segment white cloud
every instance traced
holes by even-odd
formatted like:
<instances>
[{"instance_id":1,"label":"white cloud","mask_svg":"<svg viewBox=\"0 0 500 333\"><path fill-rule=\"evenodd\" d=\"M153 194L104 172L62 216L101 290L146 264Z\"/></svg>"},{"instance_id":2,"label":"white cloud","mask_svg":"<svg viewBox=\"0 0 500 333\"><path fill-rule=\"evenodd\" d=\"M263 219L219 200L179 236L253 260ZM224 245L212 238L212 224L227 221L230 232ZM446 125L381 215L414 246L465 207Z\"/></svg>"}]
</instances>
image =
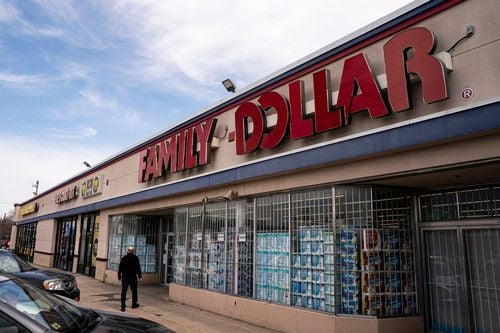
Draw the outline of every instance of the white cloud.
<instances>
[{"instance_id":1,"label":"white cloud","mask_svg":"<svg viewBox=\"0 0 500 333\"><path fill-rule=\"evenodd\" d=\"M136 110L123 100L141 103L137 98L153 96L159 91L174 97L168 103L182 105L182 97L189 96L211 104L226 93L221 84L222 79L230 78L241 88L345 36L355 30L410 2L410 0L387 0L381 3L368 0L349 2L334 0L318 0L305 2L300 0L246 1L123 0L119 1L54 1L34 0L27 5L12 1L3 1L0 6L1 49L8 51L9 37L33 47L33 62L24 69L22 61L29 56L19 58L20 66L0 69L0 88L24 89L33 94L45 94L57 102L44 107L53 118L78 121L92 119L92 124L108 122L114 125L144 125L147 110ZM97 136L97 126L74 126L74 132L58 129L56 124L42 134L57 138L74 139L57 146L21 138L0 138L0 146L3 162L0 167L0 183L7 184L0 192L0 203L20 201L30 198L32 180L39 179L43 190L82 170L82 160L98 161L116 151L112 149L105 152L76 145L73 140ZM18 65L14 50L6 65ZM141 88L141 97L134 97L134 88ZM33 15L23 15L28 5ZM58 91L64 96L55 96Z\"/></svg>"},{"instance_id":2,"label":"white cloud","mask_svg":"<svg viewBox=\"0 0 500 333\"><path fill-rule=\"evenodd\" d=\"M83 119L88 118L99 119L103 122L112 122L116 124L123 124L127 126L139 126L142 122L142 116L140 112L129 106L123 105L117 98L106 95L93 88L88 88L78 91L78 96L62 107L47 109L47 115L51 118L57 120Z\"/></svg>"},{"instance_id":3,"label":"white cloud","mask_svg":"<svg viewBox=\"0 0 500 333\"><path fill-rule=\"evenodd\" d=\"M31 94L37 95L52 91L55 89L60 89L61 85L79 80L90 84L95 81L90 74L86 67L75 64L70 63L58 66L59 73L48 74L44 73L36 74L27 74L17 73L11 70L0 70L0 84L6 88L17 90L22 90Z\"/></svg>"},{"instance_id":4,"label":"white cloud","mask_svg":"<svg viewBox=\"0 0 500 333\"><path fill-rule=\"evenodd\" d=\"M15 6L12 5L8 3L4 3L0 4L0 23L10 23L15 22L20 19L19 18L19 13Z\"/></svg>"},{"instance_id":5,"label":"white cloud","mask_svg":"<svg viewBox=\"0 0 500 333\"><path fill-rule=\"evenodd\" d=\"M16 33L33 36L51 38L58 37L64 34L62 30L51 26L39 25L35 26L25 19L22 14L12 3L5 2L0 5L0 23L6 24L12 28L15 28Z\"/></svg>"},{"instance_id":6,"label":"white cloud","mask_svg":"<svg viewBox=\"0 0 500 333\"><path fill-rule=\"evenodd\" d=\"M125 106L118 102L116 99L105 96L93 88L80 91L80 94L88 104L92 106L94 110L101 113L100 115L105 117L110 115L115 121L125 123L130 125L137 124L141 122L141 114L137 111L131 108Z\"/></svg>"},{"instance_id":7,"label":"white cloud","mask_svg":"<svg viewBox=\"0 0 500 333\"><path fill-rule=\"evenodd\" d=\"M26 31L40 32L43 37L54 37L71 47L108 52L110 57L99 57L93 62L93 79L116 81L123 87L146 87L151 90L160 90L192 97L210 102L224 94L220 82L229 77L241 88L317 50L355 30L406 4L411 0L387 0L382 4L368 0L363 0L349 6L342 0L318 0L306 3L300 0L246 1L227 2L222 0L198 1L171 0L167 1L145 0L123 0L119 2L90 1L83 5L78 1L51 2L35 0L36 7L45 19L44 25L27 22L14 6L4 5L4 15L0 10L0 23L3 16L7 20L11 11ZM88 68L85 72L71 72L70 79L90 79ZM66 74L66 68L60 71Z\"/></svg>"},{"instance_id":8,"label":"white cloud","mask_svg":"<svg viewBox=\"0 0 500 333\"><path fill-rule=\"evenodd\" d=\"M67 61L58 65L59 73L60 71L58 80L70 82L77 80L80 80L86 82L95 82L95 78L93 76L93 71L89 68L79 63L72 61Z\"/></svg>"},{"instance_id":9,"label":"white cloud","mask_svg":"<svg viewBox=\"0 0 500 333\"><path fill-rule=\"evenodd\" d=\"M160 86L194 96L199 96L215 88L221 92L220 82L229 76L241 87L261 78L335 41L409 2L399 0L385 1L383 6L373 1L358 1L355 5L347 6L344 1L322 0L308 2L293 0L231 2L216 0L205 2L196 2L180 0L161 1L149 0L137 1L120 1L113 9L112 13L122 33L138 43L138 59L135 63L136 74L145 81L157 82Z\"/></svg>"},{"instance_id":10,"label":"white cloud","mask_svg":"<svg viewBox=\"0 0 500 333\"><path fill-rule=\"evenodd\" d=\"M93 137L97 135L97 130L91 127L79 127L74 129L67 129L49 128L44 130L47 137L52 138L72 140L78 140L90 137Z\"/></svg>"},{"instance_id":11,"label":"white cloud","mask_svg":"<svg viewBox=\"0 0 500 333\"><path fill-rule=\"evenodd\" d=\"M32 197L32 185L36 180L40 180L39 192L42 192L85 170L84 161L88 161L92 164L96 164L117 152L118 148L101 145L99 149L92 148L82 145L68 144L68 142L60 141L56 144L52 144L19 137L10 137L0 136L0 151L2 151L2 163L0 163L0 182L2 186L0 193L0 215L7 213L13 208L13 204L25 201Z\"/></svg>"},{"instance_id":12,"label":"white cloud","mask_svg":"<svg viewBox=\"0 0 500 333\"><path fill-rule=\"evenodd\" d=\"M52 80L48 77L44 75L32 75L14 74L8 71L0 71L0 84L4 86L12 88L35 89L42 87Z\"/></svg>"}]
</instances>

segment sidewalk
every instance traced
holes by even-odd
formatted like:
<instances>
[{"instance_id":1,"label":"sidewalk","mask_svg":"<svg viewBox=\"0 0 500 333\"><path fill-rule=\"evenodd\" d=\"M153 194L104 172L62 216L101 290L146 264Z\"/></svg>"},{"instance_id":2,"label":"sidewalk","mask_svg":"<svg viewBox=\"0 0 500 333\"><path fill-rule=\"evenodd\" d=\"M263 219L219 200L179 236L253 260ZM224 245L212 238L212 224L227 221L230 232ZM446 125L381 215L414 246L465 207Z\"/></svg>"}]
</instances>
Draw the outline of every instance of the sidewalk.
<instances>
[{"instance_id":1,"label":"sidewalk","mask_svg":"<svg viewBox=\"0 0 500 333\"><path fill-rule=\"evenodd\" d=\"M215 314L192 307L169 301L168 296L168 287L152 285L143 285L139 284L138 295L140 306L138 309L131 309L131 291L129 290L127 296L127 308L125 313L138 316L144 318L160 323L177 332L272 332L277 332L271 330L249 324L233 319ZM119 312L120 304L120 300L121 286L109 284L99 281L87 276L73 273L77 280L78 286L81 292L80 302L83 306Z\"/></svg>"}]
</instances>

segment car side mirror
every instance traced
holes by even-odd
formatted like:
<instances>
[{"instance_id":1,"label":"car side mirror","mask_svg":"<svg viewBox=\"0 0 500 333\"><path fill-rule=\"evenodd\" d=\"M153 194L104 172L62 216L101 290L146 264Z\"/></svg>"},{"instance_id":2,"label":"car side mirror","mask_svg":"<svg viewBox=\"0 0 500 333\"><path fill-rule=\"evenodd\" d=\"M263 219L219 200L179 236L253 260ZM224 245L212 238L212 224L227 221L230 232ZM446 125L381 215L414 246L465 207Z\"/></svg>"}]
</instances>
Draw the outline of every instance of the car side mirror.
<instances>
[{"instance_id":1,"label":"car side mirror","mask_svg":"<svg viewBox=\"0 0 500 333\"><path fill-rule=\"evenodd\" d=\"M0 333L19 333L19 328L16 326L6 326L8 327L4 327L0 328Z\"/></svg>"}]
</instances>

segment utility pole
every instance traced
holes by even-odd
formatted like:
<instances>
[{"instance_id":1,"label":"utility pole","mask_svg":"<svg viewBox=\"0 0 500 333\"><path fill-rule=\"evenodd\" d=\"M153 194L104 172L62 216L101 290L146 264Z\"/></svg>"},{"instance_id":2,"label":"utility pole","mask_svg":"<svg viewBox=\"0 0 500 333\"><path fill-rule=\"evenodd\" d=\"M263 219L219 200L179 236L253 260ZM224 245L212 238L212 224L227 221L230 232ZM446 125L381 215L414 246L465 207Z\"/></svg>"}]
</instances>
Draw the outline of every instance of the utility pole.
<instances>
[{"instance_id":1,"label":"utility pole","mask_svg":"<svg viewBox=\"0 0 500 333\"><path fill-rule=\"evenodd\" d=\"M38 195L39 181L40 180L36 180L35 184L32 185L32 186L35 190L34 189L33 193L35 196Z\"/></svg>"}]
</instances>

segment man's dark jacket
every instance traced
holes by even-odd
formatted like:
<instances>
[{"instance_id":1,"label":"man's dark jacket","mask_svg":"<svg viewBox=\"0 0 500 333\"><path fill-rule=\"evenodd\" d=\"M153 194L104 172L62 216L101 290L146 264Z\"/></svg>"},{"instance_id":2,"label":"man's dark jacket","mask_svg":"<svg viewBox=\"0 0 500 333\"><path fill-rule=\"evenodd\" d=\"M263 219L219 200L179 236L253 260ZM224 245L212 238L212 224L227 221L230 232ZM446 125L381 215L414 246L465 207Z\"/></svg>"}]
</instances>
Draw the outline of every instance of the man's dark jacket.
<instances>
[{"instance_id":1,"label":"man's dark jacket","mask_svg":"<svg viewBox=\"0 0 500 333\"><path fill-rule=\"evenodd\" d=\"M129 279L133 278L134 279L137 277L142 278L142 276L139 259L135 254L131 253L127 253L121 260L119 267L118 274L118 279L124 278L125 279Z\"/></svg>"}]
</instances>

